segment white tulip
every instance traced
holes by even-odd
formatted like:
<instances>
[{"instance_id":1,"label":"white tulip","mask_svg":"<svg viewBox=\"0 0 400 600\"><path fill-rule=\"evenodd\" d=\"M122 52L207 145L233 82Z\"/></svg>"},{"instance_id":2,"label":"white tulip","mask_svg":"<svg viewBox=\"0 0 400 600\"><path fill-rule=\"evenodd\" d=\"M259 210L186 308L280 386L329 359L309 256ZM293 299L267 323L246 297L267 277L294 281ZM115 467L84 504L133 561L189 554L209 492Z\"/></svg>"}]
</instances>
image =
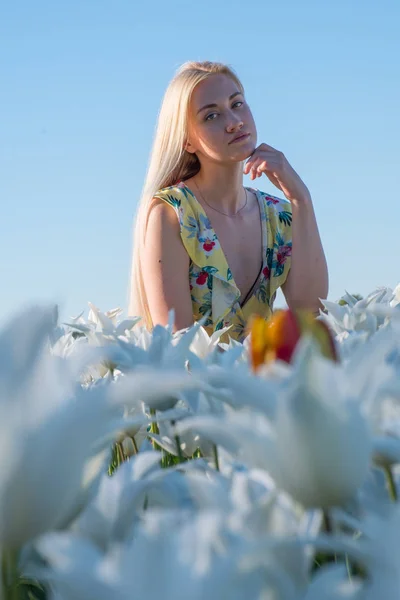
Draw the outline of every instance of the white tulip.
<instances>
[{"instance_id":1,"label":"white tulip","mask_svg":"<svg viewBox=\"0 0 400 600\"><path fill-rule=\"evenodd\" d=\"M68 362L50 355L47 340L53 326L53 309L32 308L17 316L0 335L0 353L9 358L1 363L0 371L0 543L7 548L15 548L44 531L61 525L72 509L83 487L88 463L99 450L95 452L94 447L108 432L115 413L105 404L105 396L96 398L84 392L76 383L77 363ZM104 458L96 467L100 470L104 465ZM90 482L96 477L92 472Z\"/></svg>"},{"instance_id":2,"label":"white tulip","mask_svg":"<svg viewBox=\"0 0 400 600\"><path fill-rule=\"evenodd\" d=\"M132 407L139 406L142 401L155 406L188 387L196 387L199 383L185 372L170 372L160 379L154 371L122 377L119 381L102 380L97 384L84 389L77 382L77 376L94 354L83 355L67 360L50 355L48 339L54 325L54 309L33 308L18 316L0 334L0 354L3 360L0 364L0 544L7 548L15 548L46 531L60 527L78 508L82 500L82 494L92 489L107 461L108 449L120 431L132 426L148 421L146 414L123 421L122 410L130 401Z\"/></svg>"},{"instance_id":3,"label":"white tulip","mask_svg":"<svg viewBox=\"0 0 400 600\"><path fill-rule=\"evenodd\" d=\"M119 561L122 550L117 546L107 554L103 553L99 548L81 536L65 532L47 533L35 542L35 551L45 562L46 566L33 562L25 564L24 575L31 578L39 580L47 584L49 600L129 600L129 596L122 580Z\"/></svg>"},{"instance_id":4,"label":"white tulip","mask_svg":"<svg viewBox=\"0 0 400 600\"><path fill-rule=\"evenodd\" d=\"M65 533L47 534L36 542L35 549L46 562L47 567L30 564L27 574L48 582L54 595L50 597L66 600L124 600L138 598L174 600L188 598L195 600L243 600L247 598L273 597L283 599L273 588L284 586L284 573L270 572L271 583L266 579L265 572L240 568L239 559L245 552L245 545L241 548L239 540L233 544L225 537L224 516L215 512L206 512L190 518L182 512L167 514L148 513L142 523L135 530L135 535L129 545L112 547L105 555L83 538ZM286 594L285 599L292 600L295 596Z\"/></svg>"},{"instance_id":5,"label":"white tulip","mask_svg":"<svg viewBox=\"0 0 400 600\"><path fill-rule=\"evenodd\" d=\"M337 517L346 527L352 529L357 535L357 543L353 538L343 539L339 542L346 553L365 569L366 577L361 596L362 600L377 600L381 598L398 600L400 585L400 546L398 533L400 526L400 506L391 504L384 515L372 514L367 515L363 520L357 520L343 513Z\"/></svg>"},{"instance_id":6,"label":"white tulip","mask_svg":"<svg viewBox=\"0 0 400 600\"><path fill-rule=\"evenodd\" d=\"M133 539L132 544L125 557L125 567L128 587L131 592L131 597L140 598L144 596L150 600L156 600L162 597L168 600L190 598L194 600L243 600L247 598L285 598L277 593L279 588L292 589L289 577L283 573L276 577L278 569L272 570L267 567L263 569L243 568L241 559L246 556L246 544L242 538L226 528L226 519L222 512L207 511L186 517L182 511L175 516L149 514ZM147 571L148 562L157 565L157 577L149 577ZM286 595L287 600L295 597Z\"/></svg>"},{"instance_id":7,"label":"white tulip","mask_svg":"<svg viewBox=\"0 0 400 600\"><path fill-rule=\"evenodd\" d=\"M373 336L376 331L387 324L387 320L392 317L396 317L396 313L400 315L400 311L396 311L398 288L394 292L389 288L377 288L364 299L359 300L347 293L342 298L348 303L344 306L325 300L321 300L328 314L321 312L320 318L325 321L336 333L339 336L338 341L345 340L347 347L349 343L354 344L353 335L363 333L368 337ZM343 337L344 332L349 335Z\"/></svg>"},{"instance_id":8,"label":"white tulip","mask_svg":"<svg viewBox=\"0 0 400 600\"><path fill-rule=\"evenodd\" d=\"M260 413L251 412L233 413L222 419L203 417L188 419L177 425L177 432L182 433L190 427L234 453L248 465L258 466L267 470L280 488L286 491L306 507L328 507L342 504L352 498L367 475L372 446L368 425L357 404L344 395L343 374L340 366L319 356L310 342L304 344L298 355L292 375L282 386L278 394L275 415L268 420Z\"/></svg>"},{"instance_id":9,"label":"white tulip","mask_svg":"<svg viewBox=\"0 0 400 600\"><path fill-rule=\"evenodd\" d=\"M128 507L132 505L139 493L143 496L144 487L141 483L150 473L159 470L160 455L153 451L141 453L128 462L124 462L111 477L103 475L96 495L93 499L85 508L74 523L72 529L76 534L89 539L103 551L107 550L110 545L126 538L131 534L132 519L125 518Z\"/></svg>"},{"instance_id":10,"label":"white tulip","mask_svg":"<svg viewBox=\"0 0 400 600\"><path fill-rule=\"evenodd\" d=\"M194 338L192 343L190 349L198 358L204 359L212 352L218 348L219 341L222 335L230 329L230 327L226 327L218 331L216 331L210 336L203 327L199 327Z\"/></svg>"}]
</instances>

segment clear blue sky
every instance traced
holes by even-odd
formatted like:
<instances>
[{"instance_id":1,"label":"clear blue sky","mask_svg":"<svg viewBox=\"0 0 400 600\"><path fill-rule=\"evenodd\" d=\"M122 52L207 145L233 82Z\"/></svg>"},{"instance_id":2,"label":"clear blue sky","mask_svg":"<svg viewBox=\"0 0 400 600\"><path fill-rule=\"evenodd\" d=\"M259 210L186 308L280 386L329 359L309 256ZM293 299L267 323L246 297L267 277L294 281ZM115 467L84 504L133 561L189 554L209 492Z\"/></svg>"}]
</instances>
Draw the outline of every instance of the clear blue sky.
<instances>
[{"instance_id":1,"label":"clear blue sky","mask_svg":"<svg viewBox=\"0 0 400 600\"><path fill-rule=\"evenodd\" d=\"M400 279L400 193L400 1L338 0L334 2L290 0L249 2L179 1L136 2L131 0L7 0L0 6L0 183L1 222L0 231L0 321L28 301L54 301L60 303L62 319L87 309L87 300L106 310L120 305L126 311L133 214L141 190L160 102L168 81L182 62L191 59L221 60L232 65L242 79L258 127L259 139L283 151L311 190L330 269L330 299L336 299L346 290L364 294L379 285L395 286ZM263 190L279 194L266 178L256 182Z\"/></svg>"}]
</instances>

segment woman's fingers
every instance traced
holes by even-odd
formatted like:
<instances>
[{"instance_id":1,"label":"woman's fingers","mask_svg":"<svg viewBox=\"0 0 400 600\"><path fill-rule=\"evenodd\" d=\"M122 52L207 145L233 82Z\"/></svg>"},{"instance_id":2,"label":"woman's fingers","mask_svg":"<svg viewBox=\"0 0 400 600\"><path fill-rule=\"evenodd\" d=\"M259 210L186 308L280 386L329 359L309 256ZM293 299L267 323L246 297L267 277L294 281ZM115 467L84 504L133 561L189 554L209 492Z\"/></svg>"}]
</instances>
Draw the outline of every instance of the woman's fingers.
<instances>
[{"instance_id":1,"label":"woman's fingers","mask_svg":"<svg viewBox=\"0 0 400 600\"><path fill-rule=\"evenodd\" d=\"M268 169L268 165L267 161L264 160L258 165L257 170L257 176L260 177L263 173L267 173Z\"/></svg>"},{"instance_id":2,"label":"woman's fingers","mask_svg":"<svg viewBox=\"0 0 400 600\"><path fill-rule=\"evenodd\" d=\"M257 169L262 160L260 157L254 157L251 161L251 162L246 165L246 169L244 171L245 174L249 173L252 180L257 176Z\"/></svg>"},{"instance_id":3,"label":"woman's fingers","mask_svg":"<svg viewBox=\"0 0 400 600\"><path fill-rule=\"evenodd\" d=\"M277 181L273 174L275 171L279 171L279 153L273 149L269 150L257 150L247 161L243 170L244 174L249 174L251 179L253 180L259 177L264 173L272 180L271 177L276 181Z\"/></svg>"}]
</instances>

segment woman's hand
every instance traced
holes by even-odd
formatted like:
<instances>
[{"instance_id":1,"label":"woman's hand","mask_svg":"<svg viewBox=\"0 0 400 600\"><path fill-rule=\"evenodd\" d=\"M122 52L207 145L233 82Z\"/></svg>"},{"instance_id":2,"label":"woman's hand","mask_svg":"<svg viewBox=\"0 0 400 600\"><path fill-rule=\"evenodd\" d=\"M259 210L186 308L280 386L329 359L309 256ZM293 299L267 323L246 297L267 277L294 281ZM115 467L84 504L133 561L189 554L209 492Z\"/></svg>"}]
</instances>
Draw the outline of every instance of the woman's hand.
<instances>
[{"instance_id":1,"label":"woman's hand","mask_svg":"<svg viewBox=\"0 0 400 600\"><path fill-rule=\"evenodd\" d=\"M310 193L307 187L289 163L283 153L262 142L255 150L247 161L244 168L244 174L249 174L252 181L264 173L275 186L282 191L286 198L291 201L306 202L310 202L311 198Z\"/></svg>"}]
</instances>

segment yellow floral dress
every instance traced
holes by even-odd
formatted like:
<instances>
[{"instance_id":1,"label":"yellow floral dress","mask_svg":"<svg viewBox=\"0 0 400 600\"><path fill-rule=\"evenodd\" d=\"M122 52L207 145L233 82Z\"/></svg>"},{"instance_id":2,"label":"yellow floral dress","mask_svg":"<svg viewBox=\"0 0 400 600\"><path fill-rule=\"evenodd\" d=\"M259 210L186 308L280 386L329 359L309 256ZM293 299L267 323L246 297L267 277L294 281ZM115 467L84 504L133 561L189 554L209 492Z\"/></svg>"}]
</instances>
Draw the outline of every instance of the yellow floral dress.
<instances>
[{"instance_id":1,"label":"yellow floral dress","mask_svg":"<svg viewBox=\"0 0 400 600\"><path fill-rule=\"evenodd\" d=\"M160 190L153 196L166 202L174 208L179 219L181 239L190 258L189 277L194 320L201 321L209 334L231 325L227 335L238 341L242 341L247 334L246 327L249 318L255 314L268 318L271 314L277 290L286 280L291 265L292 238L291 234L292 214L290 201L277 198L259 190L251 188L246 189L255 193L259 201L262 227L263 251L263 262L258 279L244 303L240 303L240 291L236 285L225 256L205 211L192 192L184 183L184 182Z\"/></svg>"}]
</instances>

